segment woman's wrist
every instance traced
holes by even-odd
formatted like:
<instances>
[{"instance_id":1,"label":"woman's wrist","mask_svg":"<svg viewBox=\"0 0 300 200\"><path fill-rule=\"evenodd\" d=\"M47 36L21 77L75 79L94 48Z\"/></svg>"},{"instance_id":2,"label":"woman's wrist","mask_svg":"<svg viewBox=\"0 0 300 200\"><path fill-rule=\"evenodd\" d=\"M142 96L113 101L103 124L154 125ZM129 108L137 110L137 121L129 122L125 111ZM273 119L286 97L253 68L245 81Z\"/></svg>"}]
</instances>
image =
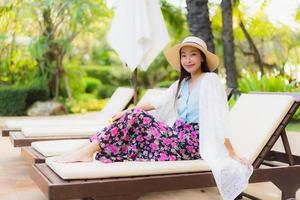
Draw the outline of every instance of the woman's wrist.
<instances>
[{"instance_id":1,"label":"woman's wrist","mask_svg":"<svg viewBox=\"0 0 300 200\"><path fill-rule=\"evenodd\" d=\"M230 151L229 154L229 155L231 158L235 158L237 155L234 151Z\"/></svg>"}]
</instances>

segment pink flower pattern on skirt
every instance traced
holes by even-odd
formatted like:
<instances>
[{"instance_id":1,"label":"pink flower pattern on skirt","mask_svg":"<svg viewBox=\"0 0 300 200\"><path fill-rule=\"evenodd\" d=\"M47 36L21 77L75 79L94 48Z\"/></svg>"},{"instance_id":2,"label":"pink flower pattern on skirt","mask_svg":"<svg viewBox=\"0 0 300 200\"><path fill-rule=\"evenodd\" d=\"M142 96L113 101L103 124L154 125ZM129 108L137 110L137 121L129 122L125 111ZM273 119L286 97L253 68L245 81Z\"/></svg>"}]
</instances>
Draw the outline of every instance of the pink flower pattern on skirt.
<instances>
[{"instance_id":1,"label":"pink flower pattern on skirt","mask_svg":"<svg viewBox=\"0 0 300 200\"><path fill-rule=\"evenodd\" d=\"M154 117L147 112L140 109L132 109L127 112L121 118L110 125L105 127L102 131L98 132L90 138L90 141L98 141L101 150L96 155L96 159L102 162L108 163L111 162L132 161L166 161L198 159L202 159L199 153L199 127L197 123L186 123L181 120L177 120L172 127L170 127L164 123L155 119Z\"/></svg>"}]
</instances>

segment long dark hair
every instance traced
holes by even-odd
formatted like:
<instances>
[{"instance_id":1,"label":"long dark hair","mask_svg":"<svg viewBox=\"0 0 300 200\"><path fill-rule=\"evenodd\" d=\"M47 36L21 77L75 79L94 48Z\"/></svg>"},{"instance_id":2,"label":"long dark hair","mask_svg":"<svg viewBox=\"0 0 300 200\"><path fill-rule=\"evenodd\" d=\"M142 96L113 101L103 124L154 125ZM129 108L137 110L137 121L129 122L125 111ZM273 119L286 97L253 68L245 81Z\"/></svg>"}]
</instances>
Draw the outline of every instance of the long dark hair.
<instances>
[{"instance_id":1,"label":"long dark hair","mask_svg":"<svg viewBox=\"0 0 300 200\"><path fill-rule=\"evenodd\" d=\"M175 97L175 103L178 96L179 90L181 86L181 84L184 78L188 77L189 79L191 76L191 74L184 69L180 61L180 75L178 84ZM203 60L201 63L201 67L200 67L202 72L210 72L210 71L208 67L206 57L204 53L198 49L200 53ZM180 51L180 55L179 59L181 59L181 49Z\"/></svg>"}]
</instances>

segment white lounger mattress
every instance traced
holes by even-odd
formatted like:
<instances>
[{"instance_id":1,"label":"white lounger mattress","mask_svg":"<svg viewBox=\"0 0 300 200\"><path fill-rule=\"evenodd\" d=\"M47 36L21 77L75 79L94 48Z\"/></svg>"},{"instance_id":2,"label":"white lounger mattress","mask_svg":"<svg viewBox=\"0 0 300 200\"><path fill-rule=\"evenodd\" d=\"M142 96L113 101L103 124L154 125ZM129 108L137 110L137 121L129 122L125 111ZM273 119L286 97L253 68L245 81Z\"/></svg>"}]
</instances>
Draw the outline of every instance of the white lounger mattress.
<instances>
[{"instance_id":1,"label":"white lounger mattress","mask_svg":"<svg viewBox=\"0 0 300 200\"><path fill-rule=\"evenodd\" d=\"M108 178L117 177L136 176L149 175L168 174L190 172L207 171L211 171L205 161L201 160L172 161L160 161L150 162L134 161L126 162L104 163L97 161L82 163L83 162L73 163L57 163L52 161L52 158L47 158L46 162L50 168L51 168L61 177L66 180L77 179L85 179Z\"/></svg>"},{"instance_id":2,"label":"white lounger mattress","mask_svg":"<svg viewBox=\"0 0 300 200\"><path fill-rule=\"evenodd\" d=\"M238 100L230 113L231 122L233 134L231 140L236 151L240 155L244 156L253 162L269 139L276 128L282 120L293 103L294 101L294 97L283 95L272 95L250 94L244 94ZM64 179L74 179L97 178L112 177L145 175L188 172L205 171L209 169L206 163L200 160L188 161L145 162L125 162L106 164L96 161L89 163L71 163L65 164L53 162L51 159L46 162L58 175Z\"/></svg>"},{"instance_id":3,"label":"white lounger mattress","mask_svg":"<svg viewBox=\"0 0 300 200\"><path fill-rule=\"evenodd\" d=\"M66 152L68 152L77 149L83 145L89 142L89 139L71 139L69 140L60 140L44 141L40 141L31 143L32 148L33 148L41 154L46 157L48 157L60 155Z\"/></svg>"}]
</instances>

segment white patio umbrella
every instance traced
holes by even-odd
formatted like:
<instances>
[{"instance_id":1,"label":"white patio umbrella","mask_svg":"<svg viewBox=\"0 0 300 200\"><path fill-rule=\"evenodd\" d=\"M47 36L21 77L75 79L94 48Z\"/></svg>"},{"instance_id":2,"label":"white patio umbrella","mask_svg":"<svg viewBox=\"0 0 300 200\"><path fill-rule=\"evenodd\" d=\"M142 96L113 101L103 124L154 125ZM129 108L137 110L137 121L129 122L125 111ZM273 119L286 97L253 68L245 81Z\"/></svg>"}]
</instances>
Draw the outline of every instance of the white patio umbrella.
<instances>
[{"instance_id":1,"label":"white patio umbrella","mask_svg":"<svg viewBox=\"0 0 300 200\"><path fill-rule=\"evenodd\" d=\"M122 62L133 71L133 81L135 93L134 98L134 103L136 103L137 95L137 69L138 65L142 70L146 71L151 63L166 45L168 42L169 38L168 34L159 5L159 0L120 0L118 3L108 36L108 40L110 44L118 54Z\"/></svg>"}]
</instances>

